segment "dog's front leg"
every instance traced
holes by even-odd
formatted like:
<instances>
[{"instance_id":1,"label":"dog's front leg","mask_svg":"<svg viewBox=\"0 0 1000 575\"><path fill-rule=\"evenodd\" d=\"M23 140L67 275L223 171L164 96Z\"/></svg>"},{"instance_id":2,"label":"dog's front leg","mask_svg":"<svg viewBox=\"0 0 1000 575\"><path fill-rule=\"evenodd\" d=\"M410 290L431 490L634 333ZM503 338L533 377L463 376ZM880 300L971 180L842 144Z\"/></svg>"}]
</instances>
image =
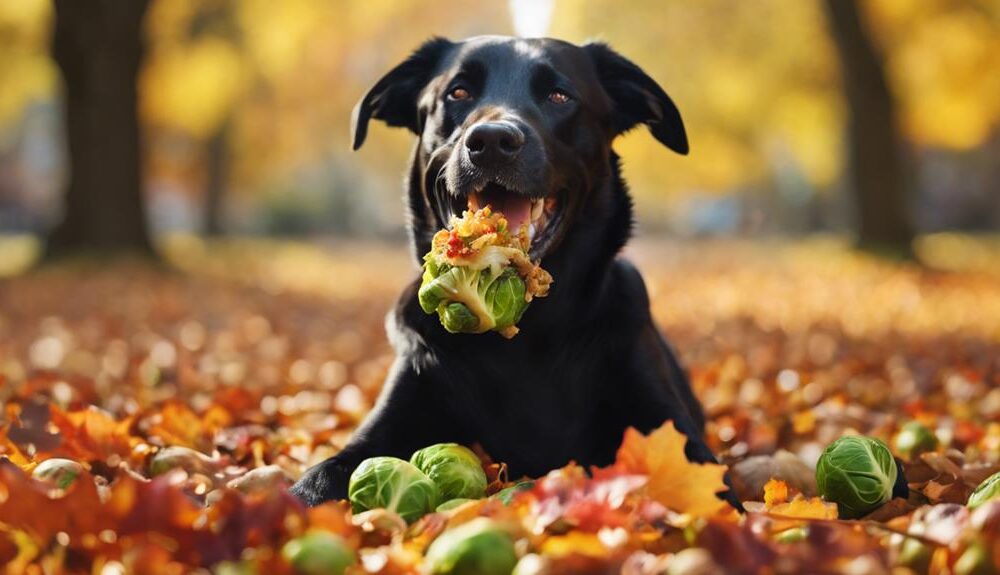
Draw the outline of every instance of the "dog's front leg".
<instances>
[{"instance_id":1,"label":"dog's front leg","mask_svg":"<svg viewBox=\"0 0 1000 575\"><path fill-rule=\"evenodd\" d=\"M446 439L441 435L439 423L446 420L438 415L442 403L434 401L432 391L420 377L405 358L398 358L390 371L377 403L344 449L336 455L309 469L289 490L308 505L313 506L328 500L347 498L349 476L364 459L375 456L391 456L407 458L418 449Z\"/></svg>"},{"instance_id":2,"label":"dog's front leg","mask_svg":"<svg viewBox=\"0 0 1000 575\"><path fill-rule=\"evenodd\" d=\"M631 356L625 382L630 388L627 393L621 394L621 398L627 398L624 407L629 423L643 433L649 433L668 420L672 420L677 430L685 434L688 440L685 446L685 454L690 461L700 463L718 463L716 458L704 440L702 426L696 418L689 410L689 402L694 398L686 379L678 379L679 367L669 353L655 327L651 323L640 336ZM725 480L730 489L719 495L741 512L743 507L735 495L727 475Z\"/></svg>"}]
</instances>

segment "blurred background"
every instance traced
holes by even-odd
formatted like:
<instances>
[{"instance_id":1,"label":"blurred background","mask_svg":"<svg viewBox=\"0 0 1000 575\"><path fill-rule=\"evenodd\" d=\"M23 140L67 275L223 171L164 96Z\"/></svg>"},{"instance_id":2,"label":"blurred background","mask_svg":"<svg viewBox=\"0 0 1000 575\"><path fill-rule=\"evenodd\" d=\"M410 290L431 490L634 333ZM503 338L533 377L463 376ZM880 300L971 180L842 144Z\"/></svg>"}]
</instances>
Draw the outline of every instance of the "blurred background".
<instances>
[{"instance_id":1,"label":"blurred background","mask_svg":"<svg viewBox=\"0 0 1000 575\"><path fill-rule=\"evenodd\" d=\"M705 440L727 465L786 450L809 469L832 440L854 432L890 440L904 423L920 421L940 440L938 475L917 471L931 502L964 503L971 488L1000 465L1000 0L0 0L0 472L0 500L38 501L36 486L10 482L9 457L27 470L52 455L80 461L103 480L152 473L146 463L166 445L233 459L227 470L279 466L290 479L339 450L374 404L394 358L383 323L405 284L418 278L417 263L405 247L402 179L414 136L374 122L361 151L349 150L350 110L370 86L426 38L498 34L604 40L645 69L675 100L687 126L691 155L675 156L640 128L614 142L637 205L636 237L625 250L643 272L653 318L677 351L709 419ZM94 553L107 553L128 565L108 572L191 571L168 558L177 547L170 538L188 525L242 527L251 507L227 507L238 522L205 523L167 491L156 491L161 504L139 510L149 534L122 531L95 547L63 524L92 513L73 495L44 506L56 537L42 540L0 524L0 560L11 574L37 555L47 574L66 562L81 571ZM219 481L194 472L184 490L218 494ZM214 539L199 527L182 541L232 541L227 527ZM840 550L863 549L851 538L824 537ZM957 558L954 546L933 552L936 566ZM592 534L565 539L604 549Z\"/></svg>"},{"instance_id":2,"label":"blurred background","mask_svg":"<svg viewBox=\"0 0 1000 575\"><path fill-rule=\"evenodd\" d=\"M804 0L795 2L548 0L339 0L0 0L0 230L5 266L16 268L42 255L78 250L148 250L180 238L219 236L289 236L329 243L345 238L403 241L401 180L412 134L379 126L359 153L349 151L347 133L351 108L368 87L423 40L435 34L455 39L481 34L549 35L575 41L606 40L649 72L679 104L693 149L687 158L667 153L642 129L615 142L638 205L639 238L766 237L825 233L867 246L907 254L916 234L1000 230L1000 4L990 0Z\"/></svg>"}]
</instances>

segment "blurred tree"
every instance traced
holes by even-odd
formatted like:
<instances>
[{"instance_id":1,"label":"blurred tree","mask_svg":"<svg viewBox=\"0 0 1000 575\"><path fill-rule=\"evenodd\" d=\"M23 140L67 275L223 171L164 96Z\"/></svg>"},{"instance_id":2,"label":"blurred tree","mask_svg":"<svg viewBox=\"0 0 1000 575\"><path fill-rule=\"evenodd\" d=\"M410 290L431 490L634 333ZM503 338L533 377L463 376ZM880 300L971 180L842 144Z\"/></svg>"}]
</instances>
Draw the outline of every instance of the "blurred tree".
<instances>
[{"instance_id":1,"label":"blurred tree","mask_svg":"<svg viewBox=\"0 0 1000 575\"><path fill-rule=\"evenodd\" d=\"M223 235L223 206L225 191L228 184L229 168L230 163L228 150L230 135L230 121L225 121L215 132L207 144L207 157L208 171L204 205L204 234L212 238Z\"/></svg>"},{"instance_id":2,"label":"blurred tree","mask_svg":"<svg viewBox=\"0 0 1000 575\"><path fill-rule=\"evenodd\" d=\"M701 0L697 2L638 0L627 5L611 0L557 0L552 35L580 42L596 37L606 41L651 74L677 102L691 140L691 155L684 157L669 155L640 129L615 143L625 161L625 171L640 201L650 198L703 196L739 194L767 206L766 218L775 218L772 192L781 177L798 183L804 194L827 189L837 179L842 163L839 134L843 110L839 92L835 50L826 31L819 2Z\"/></svg>"},{"instance_id":3,"label":"blurred tree","mask_svg":"<svg viewBox=\"0 0 1000 575\"><path fill-rule=\"evenodd\" d=\"M882 58L867 32L856 0L825 0L831 31L840 57L843 79L843 88L848 105L847 124L848 167L846 173L855 196L858 215L857 244L863 248L912 256L913 226L908 208L907 161L897 127L896 108L886 80Z\"/></svg>"},{"instance_id":4,"label":"blurred tree","mask_svg":"<svg viewBox=\"0 0 1000 575\"><path fill-rule=\"evenodd\" d=\"M243 33L233 13L235 4L229 0L160 0L151 7L147 25L150 43L150 54L140 80L143 116L150 126L152 154L156 161L152 167L153 174L168 163L179 138L202 151L192 156L199 158L197 182L190 182L190 186L200 188L202 203L202 233L211 236L221 235L224 227L223 216L226 191L230 185L230 153L233 121L252 66L243 49ZM168 134L167 145L161 150L156 134ZM189 162L192 154L185 153L180 163ZM182 179L191 175L181 168Z\"/></svg>"},{"instance_id":5,"label":"blurred tree","mask_svg":"<svg viewBox=\"0 0 1000 575\"><path fill-rule=\"evenodd\" d=\"M47 257L55 257L78 251L127 251L148 256L155 255L147 226L140 176L139 133L137 110L136 80L143 53L141 25L149 0L55 0L55 23L53 37L53 56L64 78L65 118L70 170L63 219L50 234L46 248Z\"/></svg>"},{"instance_id":6,"label":"blurred tree","mask_svg":"<svg viewBox=\"0 0 1000 575\"><path fill-rule=\"evenodd\" d=\"M229 184L230 166L229 151L235 105L231 105L216 124L206 144L206 156L207 172L204 196L203 234L211 237L220 236L224 232L223 212L225 193ZM200 2L200 9L192 20L189 33L193 36L208 33L227 40L239 51L243 43L243 36L233 16L229 2L216 1Z\"/></svg>"},{"instance_id":7,"label":"blurred tree","mask_svg":"<svg viewBox=\"0 0 1000 575\"><path fill-rule=\"evenodd\" d=\"M272 199L294 189L306 207L296 212L329 224L325 231L388 230L399 226L398 178L413 141L404 131L383 130L358 154L349 153L345 135L351 107L376 78L432 33L458 38L476 34L509 32L508 3L467 0L158 0L150 2L144 24L148 36L139 83L144 177L164 228L189 226L192 206L202 206L208 231L227 202L235 225L256 230ZM683 158L666 154L642 129L616 142L647 223L683 226L707 215L716 227L691 225L693 230L794 232L844 227L849 202L831 193L844 178L849 102L824 0L733 2L729 0L669 1L557 0L550 35L580 42L598 36L644 67L677 101L689 130L693 154ZM994 195L993 159L984 143L997 141L1000 109L1000 4L993 0L855 0L874 52L883 56L885 80L894 99L897 129L920 163L915 173L913 206L927 226L928 193L947 203L961 191L942 180L942 171L954 172L978 198ZM50 121L59 71L48 56L53 0L0 0L0 165L7 179L0 193L17 205L31 199L41 214L50 201L38 199L60 176L62 149L38 144L38 116ZM928 154L947 154L944 163L927 162ZM340 218L331 214L341 209L364 217ZM338 197L318 211L317 198Z\"/></svg>"},{"instance_id":8,"label":"blurred tree","mask_svg":"<svg viewBox=\"0 0 1000 575\"><path fill-rule=\"evenodd\" d=\"M625 4L611 0L558 0L550 34L580 43L595 37L610 43L656 78L677 102L689 132L691 155L682 158L665 155L657 143L640 129L615 143L625 162L624 168L642 208L639 213L648 220L690 221L693 206L713 205L713 194L739 198L739 213L774 231L808 230L801 220L820 213L809 226L821 224L838 228L849 220L840 214L847 203L831 194L850 161L844 144L849 111L846 67L838 71L841 56L826 13L826 0L733 2L729 0L672 1L638 0ZM898 138L919 154L934 149L972 153L999 133L1000 117L1000 4L994 0L857 0L857 7L874 53L884 55L884 81L894 98ZM936 185L921 174L905 174L920 185Z\"/></svg>"},{"instance_id":9,"label":"blurred tree","mask_svg":"<svg viewBox=\"0 0 1000 575\"><path fill-rule=\"evenodd\" d=\"M993 0L869 0L861 4L863 17L871 39L884 56L889 84L899 108L900 128L910 141L922 147L959 151L973 150L996 135L1000 120L1000 30L1000 3Z\"/></svg>"}]
</instances>

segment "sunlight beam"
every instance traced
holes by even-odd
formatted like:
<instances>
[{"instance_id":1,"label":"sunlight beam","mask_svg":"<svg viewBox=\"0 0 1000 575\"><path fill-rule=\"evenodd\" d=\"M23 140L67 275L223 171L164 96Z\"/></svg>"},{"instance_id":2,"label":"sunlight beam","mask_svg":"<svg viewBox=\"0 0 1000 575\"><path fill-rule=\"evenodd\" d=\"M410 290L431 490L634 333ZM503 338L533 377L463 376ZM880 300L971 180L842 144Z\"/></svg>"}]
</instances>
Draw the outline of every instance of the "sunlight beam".
<instances>
[{"instance_id":1,"label":"sunlight beam","mask_svg":"<svg viewBox=\"0 0 1000 575\"><path fill-rule=\"evenodd\" d=\"M529 38L546 36L550 25L554 9L555 0L509 0L509 4L514 30L517 36Z\"/></svg>"}]
</instances>

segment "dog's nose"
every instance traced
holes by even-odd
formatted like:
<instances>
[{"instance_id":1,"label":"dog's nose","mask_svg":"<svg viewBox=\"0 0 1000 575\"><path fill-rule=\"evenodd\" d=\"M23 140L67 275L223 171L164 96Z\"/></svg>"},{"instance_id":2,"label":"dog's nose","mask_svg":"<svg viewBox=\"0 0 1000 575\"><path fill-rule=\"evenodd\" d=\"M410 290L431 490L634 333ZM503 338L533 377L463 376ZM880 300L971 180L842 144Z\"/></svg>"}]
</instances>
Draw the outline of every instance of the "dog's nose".
<instances>
[{"instance_id":1,"label":"dog's nose","mask_svg":"<svg viewBox=\"0 0 1000 575\"><path fill-rule=\"evenodd\" d=\"M523 132L510 122L484 122L473 126L466 136L465 143L470 159L475 165L485 168L499 166L511 162L518 155L524 144L525 138Z\"/></svg>"}]
</instances>

